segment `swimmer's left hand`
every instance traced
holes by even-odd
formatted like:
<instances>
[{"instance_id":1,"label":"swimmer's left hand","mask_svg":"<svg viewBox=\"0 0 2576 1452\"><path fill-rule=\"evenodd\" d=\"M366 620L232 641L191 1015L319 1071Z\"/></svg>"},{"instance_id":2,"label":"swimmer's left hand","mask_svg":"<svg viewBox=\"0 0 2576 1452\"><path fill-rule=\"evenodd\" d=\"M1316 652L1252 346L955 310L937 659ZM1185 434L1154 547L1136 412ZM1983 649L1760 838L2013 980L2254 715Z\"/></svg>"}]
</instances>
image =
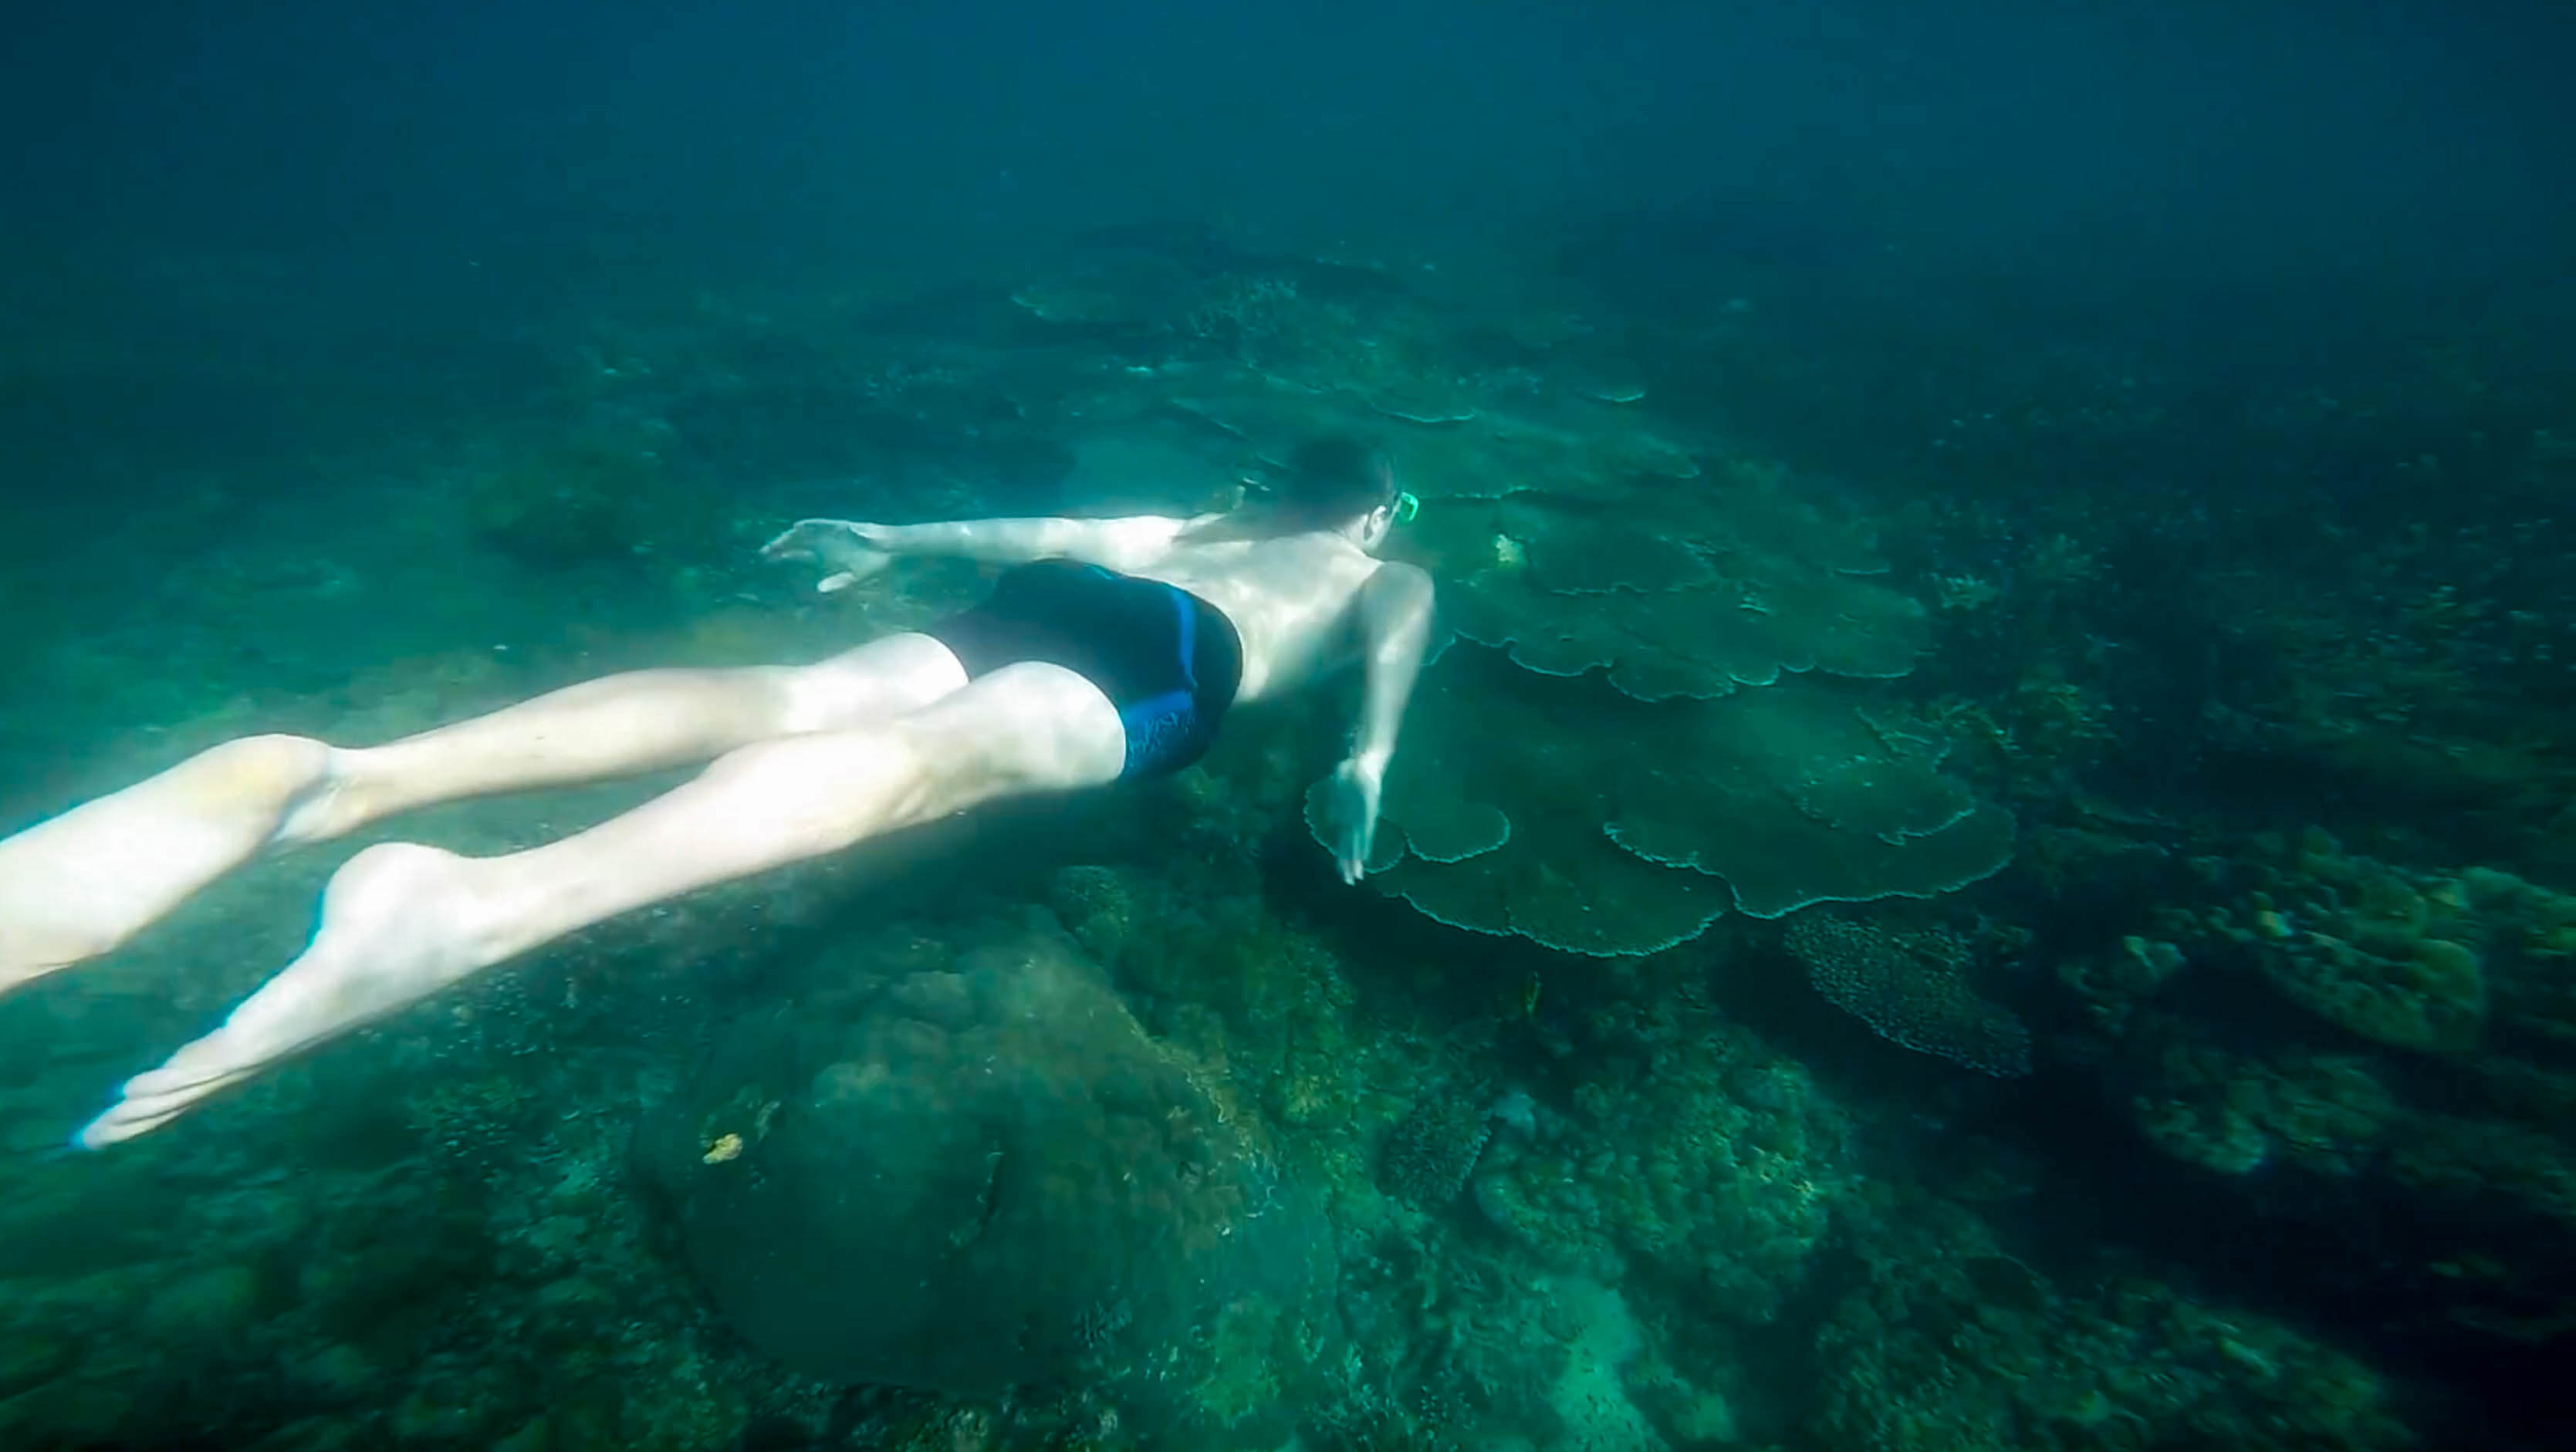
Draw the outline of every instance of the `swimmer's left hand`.
<instances>
[{"instance_id":1,"label":"swimmer's left hand","mask_svg":"<svg viewBox=\"0 0 2576 1452\"><path fill-rule=\"evenodd\" d=\"M1366 874L1368 860L1372 851L1382 795L1384 765L1353 757L1339 764L1330 783L1328 800L1331 835L1338 868L1344 882L1355 884Z\"/></svg>"},{"instance_id":2,"label":"swimmer's left hand","mask_svg":"<svg viewBox=\"0 0 2576 1452\"><path fill-rule=\"evenodd\" d=\"M776 560L812 560L827 571L816 587L819 593L835 593L871 577L892 562L886 537L893 527L834 519L804 519L769 541L761 551L764 558Z\"/></svg>"}]
</instances>

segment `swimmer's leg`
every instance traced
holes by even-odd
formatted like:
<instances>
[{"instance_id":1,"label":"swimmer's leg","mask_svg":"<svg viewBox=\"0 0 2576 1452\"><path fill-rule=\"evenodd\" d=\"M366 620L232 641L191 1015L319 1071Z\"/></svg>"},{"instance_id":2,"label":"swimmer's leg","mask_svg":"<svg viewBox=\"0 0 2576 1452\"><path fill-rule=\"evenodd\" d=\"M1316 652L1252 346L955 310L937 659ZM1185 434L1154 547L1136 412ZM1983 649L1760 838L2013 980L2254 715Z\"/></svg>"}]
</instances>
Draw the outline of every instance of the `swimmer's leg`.
<instances>
[{"instance_id":1,"label":"swimmer's leg","mask_svg":"<svg viewBox=\"0 0 2576 1452\"><path fill-rule=\"evenodd\" d=\"M0 992L113 949L209 882L267 847L333 838L409 808L500 792L605 779L709 760L756 742L806 732L846 729L911 711L963 686L966 673L946 646L925 635L902 633L805 667L639 671L582 683L479 717L376 747L351 750L292 736L252 736L215 746L153 777L0 840Z\"/></svg>"},{"instance_id":2,"label":"swimmer's leg","mask_svg":"<svg viewBox=\"0 0 2576 1452\"><path fill-rule=\"evenodd\" d=\"M1056 665L1027 662L994 671L920 711L869 728L776 738L727 754L689 784L578 835L524 852L476 860L401 842L371 847L345 864L326 889L319 931L307 951L240 1005L218 1029L126 1085L120 1102L82 1132L82 1142L97 1148L153 1130L206 1097L294 1054L407 1006L471 975L588 924L683 893L819 855L1004 796L1091 786L1116 779L1125 764L1125 729L1114 706L1088 680Z\"/></svg>"}]
</instances>

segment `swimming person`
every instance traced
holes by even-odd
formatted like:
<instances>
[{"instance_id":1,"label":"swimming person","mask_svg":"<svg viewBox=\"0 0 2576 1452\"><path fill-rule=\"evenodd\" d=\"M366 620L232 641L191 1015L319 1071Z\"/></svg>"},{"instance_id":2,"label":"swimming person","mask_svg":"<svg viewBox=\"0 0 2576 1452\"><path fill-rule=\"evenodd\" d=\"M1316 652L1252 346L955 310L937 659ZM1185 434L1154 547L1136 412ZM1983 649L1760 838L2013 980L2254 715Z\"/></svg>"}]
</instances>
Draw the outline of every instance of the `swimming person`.
<instances>
[{"instance_id":1,"label":"swimming person","mask_svg":"<svg viewBox=\"0 0 2576 1452\"><path fill-rule=\"evenodd\" d=\"M1348 439L1316 439L1300 449L1270 501L1198 518L998 519L897 526L807 519L767 544L768 558L814 562L828 591L872 574L897 555L939 555L1009 565L985 601L922 632L890 635L808 666L645 670L596 679L380 746L349 749L286 734L238 738L0 841L0 992L114 949L209 882L268 848L329 840L427 804L710 763L694 780L586 831L524 851L478 859L401 841L362 849L329 879L312 943L206 1035L139 1077L77 1139L93 1149L148 1133L225 1087L584 926L712 884L740 878L997 800L1173 773L1204 754L1231 706L1279 697L1356 662L1365 677L1359 720L1329 789L1331 837L1342 878L1357 882L1369 857L1383 780L1430 633L1434 589L1424 571L1375 557L1411 497L1399 495L1386 457Z\"/></svg>"}]
</instances>

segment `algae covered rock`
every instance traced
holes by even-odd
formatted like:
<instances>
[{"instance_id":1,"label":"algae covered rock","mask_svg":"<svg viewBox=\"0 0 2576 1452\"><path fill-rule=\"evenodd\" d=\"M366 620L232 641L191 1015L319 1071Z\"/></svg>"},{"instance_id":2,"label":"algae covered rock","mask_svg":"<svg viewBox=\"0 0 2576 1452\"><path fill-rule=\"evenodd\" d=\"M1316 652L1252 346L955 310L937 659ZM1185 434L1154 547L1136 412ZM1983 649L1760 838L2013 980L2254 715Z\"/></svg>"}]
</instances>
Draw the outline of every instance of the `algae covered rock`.
<instances>
[{"instance_id":1,"label":"algae covered rock","mask_svg":"<svg viewBox=\"0 0 2576 1452\"><path fill-rule=\"evenodd\" d=\"M726 1318L766 1352L818 1377L976 1395L1174 1353L1206 1358L1221 1317L1236 1341L1286 1336L1330 1277L1329 1237L1312 1200L1290 1184L1199 1065L1148 1036L1072 942L1050 927L1029 929L964 952L945 970L902 973L845 1007L757 1012L728 1031L696 1086L659 1107L638 1130L637 1157L668 1198L687 1259ZM1169 1385L1190 1386L1216 1372L1199 1366Z\"/></svg>"},{"instance_id":2,"label":"algae covered rock","mask_svg":"<svg viewBox=\"0 0 2576 1452\"><path fill-rule=\"evenodd\" d=\"M680 521L668 518L676 498L657 457L640 448L584 439L530 454L475 477L465 491L469 527L478 541L523 564L550 570L630 561Z\"/></svg>"},{"instance_id":3,"label":"algae covered rock","mask_svg":"<svg viewBox=\"0 0 2576 1452\"><path fill-rule=\"evenodd\" d=\"M2477 1045L2487 1010L2487 989L2480 946L2484 931L2464 892L2451 880L2413 878L2389 866L2346 854L2325 833L2311 832L2289 863L2267 874L2267 886L2249 893L2235 912L2215 920L2220 934L2251 949L2259 969L2274 988L2303 1008L2372 1043L2427 1052L2458 1052Z\"/></svg>"},{"instance_id":4,"label":"algae covered rock","mask_svg":"<svg viewBox=\"0 0 2576 1452\"><path fill-rule=\"evenodd\" d=\"M1898 1194L1855 1215L1858 1269L1815 1333L1820 1384L1806 1427L1818 1445L1885 1452L1936 1447L2091 1452L2107 1448L2223 1447L2251 1452L2296 1452L2325 1448L2389 1452L2421 1444L2402 1417L2400 1391L2350 1353L2295 1325L2245 1308L2204 1301L2149 1276L2119 1276L2091 1285L2067 1285L2009 1254L1991 1226L1965 1207Z\"/></svg>"},{"instance_id":5,"label":"algae covered rock","mask_svg":"<svg viewBox=\"0 0 2576 1452\"><path fill-rule=\"evenodd\" d=\"M1570 1133L1495 1159L1470 1185L1482 1220L1534 1251L1552 1268L1611 1280L1642 1270L1687 1292L1713 1315L1748 1326L1769 1322L1802 1293L1836 1221L1860 1187L1850 1115L1809 1072L1713 1012L1610 1009L1590 1026L1594 1073L1571 1095Z\"/></svg>"},{"instance_id":6,"label":"algae covered rock","mask_svg":"<svg viewBox=\"0 0 2576 1452\"><path fill-rule=\"evenodd\" d=\"M2087 1028L2066 1038L2067 1060L2088 1065L2149 1146L2196 1172L2187 1185L2199 1213L2225 1217L2232 1245L2262 1245L2268 1274L2337 1297L2366 1266L2379 1289L2372 1314L2407 1335L2515 1352L2563 1337L2571 1319L2569 1233L2576 1228L2576 1082L2565 1047L2575 1035L2576 898L2490 867L2430 868L2383 860L2315 831L2257 839L2246 852L2191 862L2205 897L2152 912L2151 933L2059 965L2058 980L2078 998Z\"/></svg>"}]
</instances>

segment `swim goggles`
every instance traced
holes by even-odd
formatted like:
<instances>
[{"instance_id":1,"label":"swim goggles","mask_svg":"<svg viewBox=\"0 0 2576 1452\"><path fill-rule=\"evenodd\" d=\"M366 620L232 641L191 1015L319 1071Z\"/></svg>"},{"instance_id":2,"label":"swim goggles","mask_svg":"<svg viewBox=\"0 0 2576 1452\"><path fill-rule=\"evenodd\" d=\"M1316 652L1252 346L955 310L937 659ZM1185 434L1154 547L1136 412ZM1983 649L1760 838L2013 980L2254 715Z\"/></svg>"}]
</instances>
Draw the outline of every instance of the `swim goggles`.
<instances>
[{"instance_id":1,"label":"swim goggles","mask_svg":"<svg viewBox=\"0 0 2576 1452\"><path fill-rule=\"evenodd\" d=\"M1415 518L1419 510L1420 502L1416 495L1409 492L1398 492L1392 507L1392 522L1398 525L1407 524Z\"/></svg>"}]
</instances>

